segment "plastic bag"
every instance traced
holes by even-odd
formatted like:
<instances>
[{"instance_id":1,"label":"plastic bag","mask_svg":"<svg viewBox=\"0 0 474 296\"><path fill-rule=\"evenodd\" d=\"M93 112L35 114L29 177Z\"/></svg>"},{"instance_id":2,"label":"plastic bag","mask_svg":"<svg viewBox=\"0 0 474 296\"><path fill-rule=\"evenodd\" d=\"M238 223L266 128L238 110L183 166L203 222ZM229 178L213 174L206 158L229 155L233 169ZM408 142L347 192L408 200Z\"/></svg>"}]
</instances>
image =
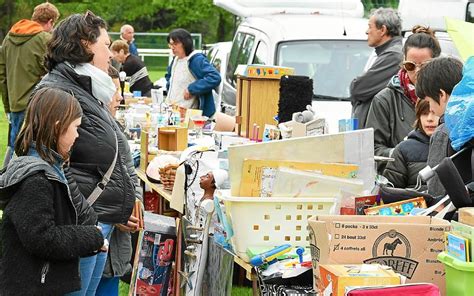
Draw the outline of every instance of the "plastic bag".
<instances>
[{"instance_id":1,"label":"plastic bag","mask_svg":"<svg viewBox=\"0 0 474 296\"><path fill-rule=\"evenodd\" d=\"M447 104L445 115L445 122L449 131L452 147L457 151L461 149L465 143L474 138L474 56L471 56L466 62L463 69L463 76L461 81L454 88Z\"/></svg>"}]
</instances>

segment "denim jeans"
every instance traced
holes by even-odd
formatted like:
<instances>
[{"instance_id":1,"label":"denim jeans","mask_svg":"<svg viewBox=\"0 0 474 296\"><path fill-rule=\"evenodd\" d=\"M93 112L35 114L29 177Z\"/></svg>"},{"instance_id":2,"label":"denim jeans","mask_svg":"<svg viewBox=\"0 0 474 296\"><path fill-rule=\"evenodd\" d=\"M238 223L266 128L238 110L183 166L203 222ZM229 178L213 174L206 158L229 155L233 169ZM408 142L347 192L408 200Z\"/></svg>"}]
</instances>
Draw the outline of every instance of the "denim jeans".
<instances>
[{"instance_id":1,"label":"denim jeans","mask_svg":"<svg viewBox=\"0 0 474 296\"><path fill-rule=\"evenodd\" d=\"M105 265L107 257L107 252L101 252L94 256L82 258L80 260L81 289L81 290L66 294L66 296L93 296L96 294L96 290L99 284ZM105 238L110 239L113 228L113 224L105 224L99 222L99 225L102 229L102 233Z\"/></svg>"},{"instance_id":2,"label":"denim jeans","mask_svg":"<svg viewBox=\"0 0 474 296\"><path fill-rule=\"evenodd\" d=\"M22 111L18 112L11 112L10 115L10 134L8 142L8 146L12 148L14 148L15 141L18 134L22 126L24 119L25 115L25 111Z\"/></svg>"},{"instance_id":3,"label":"denim jeans","mask_svg":"<svg viewBox=\"0 0 474 296\"><path fill-rule=\"evenodd\" d=\"M113 277L109 278L103 277L102 278L96 292L96 296L118 296L119 290L119 277Z\"/></svg>"}]
</instances>

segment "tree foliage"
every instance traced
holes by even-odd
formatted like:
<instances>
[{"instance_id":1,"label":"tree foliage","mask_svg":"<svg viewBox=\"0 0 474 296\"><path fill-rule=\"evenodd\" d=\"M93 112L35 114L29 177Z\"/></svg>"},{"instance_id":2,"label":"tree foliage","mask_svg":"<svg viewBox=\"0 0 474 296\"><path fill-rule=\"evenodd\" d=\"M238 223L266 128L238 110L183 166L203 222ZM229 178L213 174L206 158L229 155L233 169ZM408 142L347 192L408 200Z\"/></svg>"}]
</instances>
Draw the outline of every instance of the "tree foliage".
<instances>
[{"instance_id":1,"label":"tree foliage","mask_svg":"<svg viewBox=\"0 0 474 296\"><path fill-rule=\"evenodd\" d=\"M88 9L105 19L108 23L111 31L118 31L121 25L125 23L131 23L137 32L168 32L175 28L184 28L191 32L202 34L205 43L210 43L221 41L231 40L235 29L236 20L233 15L214 5L212 0L125 0L121 1L113 0L86 0L82 1L60 0L49 1L58 7L62 19L74 13L83 13ZM2 39L13 23L23 18L30 18L34 7L46 0L0 0L0 40ZM367 10L375 7L386 6L394 6L398 5L398 0L362 0Z\"/></svg>"},{"instance_id":2,"label":"tree foliage","mask_svg":"<svg viewBox=\"0 0 474 296\"><path fill-rule=\"evenodd\" d=\"M213 42L231 40L233 35L234 27L234 19L233 15L218 7L214 6L212 0L127 0L123 1L111 0L90 0L80 1L60 0L51 2L59 9L62 19L74 13L82 13L89 10L105 19L108 23L111 31L118 31L121 25L128 23L132 24L137 32L168 32L176 27L184 28L192 32L202 34L205 42ZM24 18L30 18L34 7L45 1L37 0L0 0L0 40L15 21Z\"/></svg>"}]
</instances>

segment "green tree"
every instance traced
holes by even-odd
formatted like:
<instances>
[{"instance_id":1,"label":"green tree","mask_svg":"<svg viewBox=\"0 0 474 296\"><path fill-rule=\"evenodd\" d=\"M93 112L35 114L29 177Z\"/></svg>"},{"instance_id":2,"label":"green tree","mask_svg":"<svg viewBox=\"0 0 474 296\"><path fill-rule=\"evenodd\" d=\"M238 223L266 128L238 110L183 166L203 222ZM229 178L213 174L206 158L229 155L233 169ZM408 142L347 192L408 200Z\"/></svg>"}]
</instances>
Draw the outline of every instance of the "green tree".
<instances>
[{"instance_id":1,"label":"green tree","mask_svg":"<svg viewBox=\"0 0 474 296\"><path fill-rule=\"evenodd\" d=\"M81 13L90 10L105 19L108 23L111 31L118 31L121 25L128 23L132 24L137 32L168 32L175 28L181 27L195 33L202 33L205 43L210 43L232 39L234 28L234 19L233 15L218 7L214 6L212 0L128 0L124 1L110 0L103 0L99 1L89 0L80 1L60 0L51 2L59 9L62 19L74 13ZM45 0L0 0L0 39L2 39L11 26L21 18L30 18L34 7Z\"/></svg>"},{"instance_id":2,"label":"green tree","mask_svg":"<svg viewBox=\"0 0 474 296\"><path fill-rule=\"evenodd\" d=\"M362 0L366 14L367 15L369 15L371 10L374 9L381 7L388 7L397 8L398 6L399 0Z\"/></svg>"}]
</instances>

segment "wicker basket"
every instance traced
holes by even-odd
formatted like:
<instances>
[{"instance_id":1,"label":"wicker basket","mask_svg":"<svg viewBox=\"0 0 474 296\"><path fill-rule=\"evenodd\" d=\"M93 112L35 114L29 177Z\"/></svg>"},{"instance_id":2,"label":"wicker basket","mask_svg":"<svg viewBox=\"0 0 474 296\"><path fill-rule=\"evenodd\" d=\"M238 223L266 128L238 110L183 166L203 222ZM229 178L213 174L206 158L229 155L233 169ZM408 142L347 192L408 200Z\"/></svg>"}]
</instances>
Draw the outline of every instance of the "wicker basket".
<instances>
[{"instance_id":1,"label":"wicker basket","mask_svg":"<svg viewBox=\"0 0 474 296\"><path fill-rule=\"evenodd\" d=\"M174 183L177 169L179 165L180 164L169 164L164 167L159 169L160 178L161 182L166 190L172 190L173 188Z\"/></svg>"}]
</instances>

